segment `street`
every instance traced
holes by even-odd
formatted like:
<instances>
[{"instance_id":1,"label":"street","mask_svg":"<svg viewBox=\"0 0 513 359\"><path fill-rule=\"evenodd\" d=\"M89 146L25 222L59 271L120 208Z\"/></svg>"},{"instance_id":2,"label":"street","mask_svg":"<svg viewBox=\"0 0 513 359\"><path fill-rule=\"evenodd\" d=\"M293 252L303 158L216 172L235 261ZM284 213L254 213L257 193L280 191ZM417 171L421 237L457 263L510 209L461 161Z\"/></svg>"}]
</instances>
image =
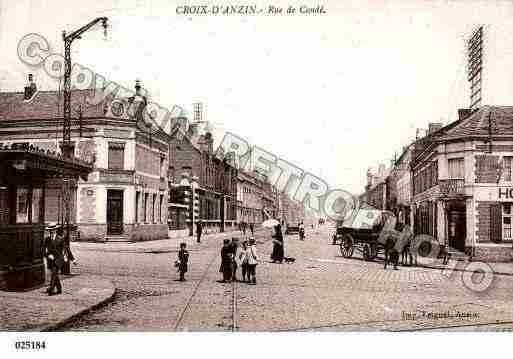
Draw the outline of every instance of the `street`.
<instances>
[{"instance_id":1,"label":"street","mask_svg":"<svg viewBox=\"0 0 513 359\"><path fill-rule=\"evenodd\" d=\"M351 259L342 258L338 246L331 245L332 228L327 224L313 230L307 227L305 242L299 241L297 235L285 236L285 256L296 258L294 263L274 264L268 259L272 249L270 234L260 232L257 236L257 246L261 262L257 267L257 286L251 286L241 282L227 284L217 283L221 276L219 272L221 240L207 236L198 244L189 244L190 258L186 282L179 282L173 264L177 255L175 249L160 249L140 251L117 250L106 244L74 243L73 249L80 263L72 269L77 273L101 276L113 281L117 292L112 302L69 323L63 330L82 331L315 331L431 330L513 330L513 311L510 305L512 293L512 276L496 276L492 287L485 293L472 292L463 285L460 272L456 272L449 278L442 275L440 270L416 267L401 267L396 271L392 269L384 270L382 261L365 262L357 252Z\"/></svg>"}]
</instances>

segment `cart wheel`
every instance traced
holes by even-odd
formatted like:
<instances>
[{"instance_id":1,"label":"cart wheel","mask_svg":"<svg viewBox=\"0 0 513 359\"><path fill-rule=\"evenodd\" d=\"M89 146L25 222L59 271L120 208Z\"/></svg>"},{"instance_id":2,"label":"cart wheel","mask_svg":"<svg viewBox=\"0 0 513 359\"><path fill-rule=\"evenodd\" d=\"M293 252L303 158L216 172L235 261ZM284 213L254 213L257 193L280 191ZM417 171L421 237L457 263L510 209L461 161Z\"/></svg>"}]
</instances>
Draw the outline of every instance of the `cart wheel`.
<instances>
[{"instance_id":1,"label":"cart wheel","mask_svg":"<svg viewBox=\"0 0 513 359\"><path fill-rule=\"evenodd\" d=\"M344 258L348 258L352 257L354 251L353 240L351 236L349 235L345 235L341 240L340 246L340 250L342 255Z\"/></svg>"}]
</instances>

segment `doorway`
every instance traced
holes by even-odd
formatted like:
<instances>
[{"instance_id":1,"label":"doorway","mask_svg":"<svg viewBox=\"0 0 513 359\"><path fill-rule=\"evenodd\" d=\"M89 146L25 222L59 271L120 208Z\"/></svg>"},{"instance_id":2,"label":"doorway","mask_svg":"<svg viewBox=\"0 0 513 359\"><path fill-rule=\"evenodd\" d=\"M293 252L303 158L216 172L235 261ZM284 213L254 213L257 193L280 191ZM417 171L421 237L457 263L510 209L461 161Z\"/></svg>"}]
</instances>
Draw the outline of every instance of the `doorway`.
<instances>
[{"instance_id":1,"label":"doorway","mask_svg":"<svg viewBox=\"0 0 513 359\"><path fill-rule=\"evenodd\" d=\"M464 204L454 204L448 207L448 230L449 246L453 248L463 252L465 251L466 231L466 208Z\"/></svg>"},{"instance_id":2,"label":"doorway","mask_svg":"<svg viewBox=\"0 0 513 359\"><path fill-rule=\"evenodd\" d=\"M123 232L123 190L107 190L107 235L121 235Z\"/></svg>"}]
</instances>

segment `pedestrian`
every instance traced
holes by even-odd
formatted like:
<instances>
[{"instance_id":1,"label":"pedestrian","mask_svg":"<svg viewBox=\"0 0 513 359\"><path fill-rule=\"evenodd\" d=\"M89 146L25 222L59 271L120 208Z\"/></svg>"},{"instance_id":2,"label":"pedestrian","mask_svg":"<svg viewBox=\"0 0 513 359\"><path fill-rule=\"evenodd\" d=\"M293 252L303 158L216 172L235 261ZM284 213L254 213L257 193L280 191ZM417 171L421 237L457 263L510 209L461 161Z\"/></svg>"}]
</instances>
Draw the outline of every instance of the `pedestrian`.
<instances>
[{"instance_id":1,"label":"pedestrian","mask_svg":"<svg viewBox=\"0 0 513 359\"><path fill-rule=\"evenodd\" d=\"M69 270L65 270L68 273L64 273L64 267L66 267L69 269L69 264L67 263L71 262L75 265L77 265L77 262L71 250L69 241L64 238L64 233L63 228L61 225L57 230L57 236L59 236L64 239L63 261L64 261L61 271L61 274L69 274Z\"/></svg>"},{"instance_id":2,"label":"pedestrian","mask_svg":"<svg viewBox=\"0 0 513 359\"><path fill-rule=\"evenodd\" d=\"M56 223L50 223L46 229L49 233L49 237L45 238L45 253L47 260L47 265L51 272L51 278L49 288L46 290L49 296L62 293L62 287L59 274L64 262L64 239L56 233L59 227Z\"/></svg>"},{"instance_id":3,"label":"pedestrian","mask_svg":"<svg viewBox=\"0 0 513 359\"><path fill-rule=\"evenodd\" d=\"M300 240L304 240L305 234L305 228L303 222L304 221L301 221L298 226L298 230L299 238Z\"/></svg>"},{"instance_id":4,"label":"pedestrian","mask_svg":"<svg viewBox=\"0 0 513 359\"><path fill-rule=\"evenodd\" d=\"M231 280L232 270L232 251L231 244L229 239L224 239L223 244L221 251L221 264L219 272L223 275L222 283L229 282Z\"/></svg>"},{"instance_id":5,"label":"pedestrian","mask_svg":"<svg viewBox=\"0 0 513 359\"><path fill-rule=\"evenodd\" d=\"M250 226L251 236L255 235L254 234L254 223L252 223L254 222L250 223Z\"/></svg>"},{"instance_id":6,"label":"pedestrian","mask_svg":"<svg viewBox=\"0 0 513 359\"><path fill-rule=\"evenodd\" d=\"M243 241L242 245L242 249L240 250L239 257L239 262L241 263L242 281L245 282L250 282L250 278L248 268L248 262L249 254L248 241Z\"/></svg>"},{"instance_id":7,"label":"pedestrian","mask_svg":"<svg viewBox=\"0 0 513 359\"><path fill-rule=\"evenodd\" d=\"M188 265L189 253L186 249L186 244L187 243L183 242L180 245L180 249L178 252L178 270L180 274L180 281L186 281L185 278L185 274L188 270Z\"/></svg>"},{"instance_id":8,"label":"pedestrian","mask_svg":"<svg viewBox=\"0 0 513 359\"><path fill-rule=\"evenodd\" d=\"M248 271L248 282L253 285L256 285L256 267L258 263L258 258L257 254L255 238L254 237L250 237L249 241L249 245L247 253Z\"/></svg>"},{"instance_id":9,"label":"pedestrian","mask_svg":"<svg viewBox=\"0 0 513 359\"><path fill-rule=\"evenodd\" d=\"M238 238L232 238L231 244L232 258L232 273L231 277L232 281L237 281L237 270L239 266L239 262L240 252L239 242Z\"/></svg>"},{"instance_id":10,"label":"pedestrian","mask_svg":"<svg viewBox=\"0 0 513 359\"><path fill-rule=\"evenodd\" d=\"M242 228L243 234L245 237L246 233L246 222L243 221L242 224Z\"/></svg>"},{"instance_id":11,"label":"pedestrian","mask_svg":"<svg viewBox=\"0 0 513 359\"><path fill-rule=\"evenodd\" d=\"M283 263L284 255L284 243L282 230L280 224L277 224L274 228L276 233L272 236L273 240L273 251L271 255L271 259L274 263L278 262L279 264Z\"/></svg>"},{"instance_id":12,"label":"pedestrian","mask_svg":"<svg viewBox=\"0 0 513 359\"><path fill-rule=\"evenodd\" d=\"M386 269L388 264L391 263L393 264L394 270L398 270L399 253L395 247L395 240L393 236L389 235L386 240L385 245L385 256L384 269Z\"/></svg>"},{"instance_id":13,"label":"pedestrian","mask_svg":"<svg viewBox=\"0 0 513 359\"><path fill-rule=\"evenodd\" d=\"M201 221L198 221L196 225L197 243L201 243L201 238L203 230L203 226Z\"/></svg>"}]
</instances>

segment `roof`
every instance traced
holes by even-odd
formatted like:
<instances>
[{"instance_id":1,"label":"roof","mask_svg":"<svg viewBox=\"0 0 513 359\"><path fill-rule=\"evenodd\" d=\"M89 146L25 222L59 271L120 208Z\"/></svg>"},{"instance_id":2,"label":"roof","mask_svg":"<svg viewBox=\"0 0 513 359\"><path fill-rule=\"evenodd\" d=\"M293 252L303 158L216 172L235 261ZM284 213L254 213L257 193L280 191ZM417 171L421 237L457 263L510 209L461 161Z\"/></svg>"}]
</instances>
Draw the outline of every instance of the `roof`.
<instances>
[{"instance_id":1,"label":"roof","mask_svg":"<svg viewBox=\"0 0 513 359\"><path fill-rule=\"evenodd\" d=\"M85 180L93 168L92 164L75 157L71 158L65 158L59 153L47 151L31 145L21 144L13 144L9 147L7 144L6 146L0 145L0 163L2 166L7 165L11 165L23 174L26 171L45 175L49 177L54 175L80 177Z\"/></svg>"},{"instance_id":2,"label":"roof","mask_svg":"<svg viewBox=\"0 0 513 359\"><path fill-rule=\"evenodd\" d=\"M471 115L455 124L444 127L439 138L441 140L448 140L463 137L477 137L481 136L486 137L490 136L489 118L491 122L491 132L493 136L513 136L513 106L485 106L482 107Z\"/></svg>"},{"instance_id":3,"label":"roof","mask_svg":"<svg viewBox=\"0 0 513 359\"><path fill-rule=\"evenodd\" d=\"M63 118L62 103L63 105L63 96L62 92L54 91L39 91L30 101L24 101L24 93L20 92L0 92L0 120L50 119ZM78 105L82 105L82 115L85 117L100 117L104 116L105 103L112 97L108 96L97 104L90 104L87 98L94 98L96 91L103 91L100 89L87 89L85 90L73 90L71 94L72 117L73 111Z\"/></svg>"}]
</instances>

